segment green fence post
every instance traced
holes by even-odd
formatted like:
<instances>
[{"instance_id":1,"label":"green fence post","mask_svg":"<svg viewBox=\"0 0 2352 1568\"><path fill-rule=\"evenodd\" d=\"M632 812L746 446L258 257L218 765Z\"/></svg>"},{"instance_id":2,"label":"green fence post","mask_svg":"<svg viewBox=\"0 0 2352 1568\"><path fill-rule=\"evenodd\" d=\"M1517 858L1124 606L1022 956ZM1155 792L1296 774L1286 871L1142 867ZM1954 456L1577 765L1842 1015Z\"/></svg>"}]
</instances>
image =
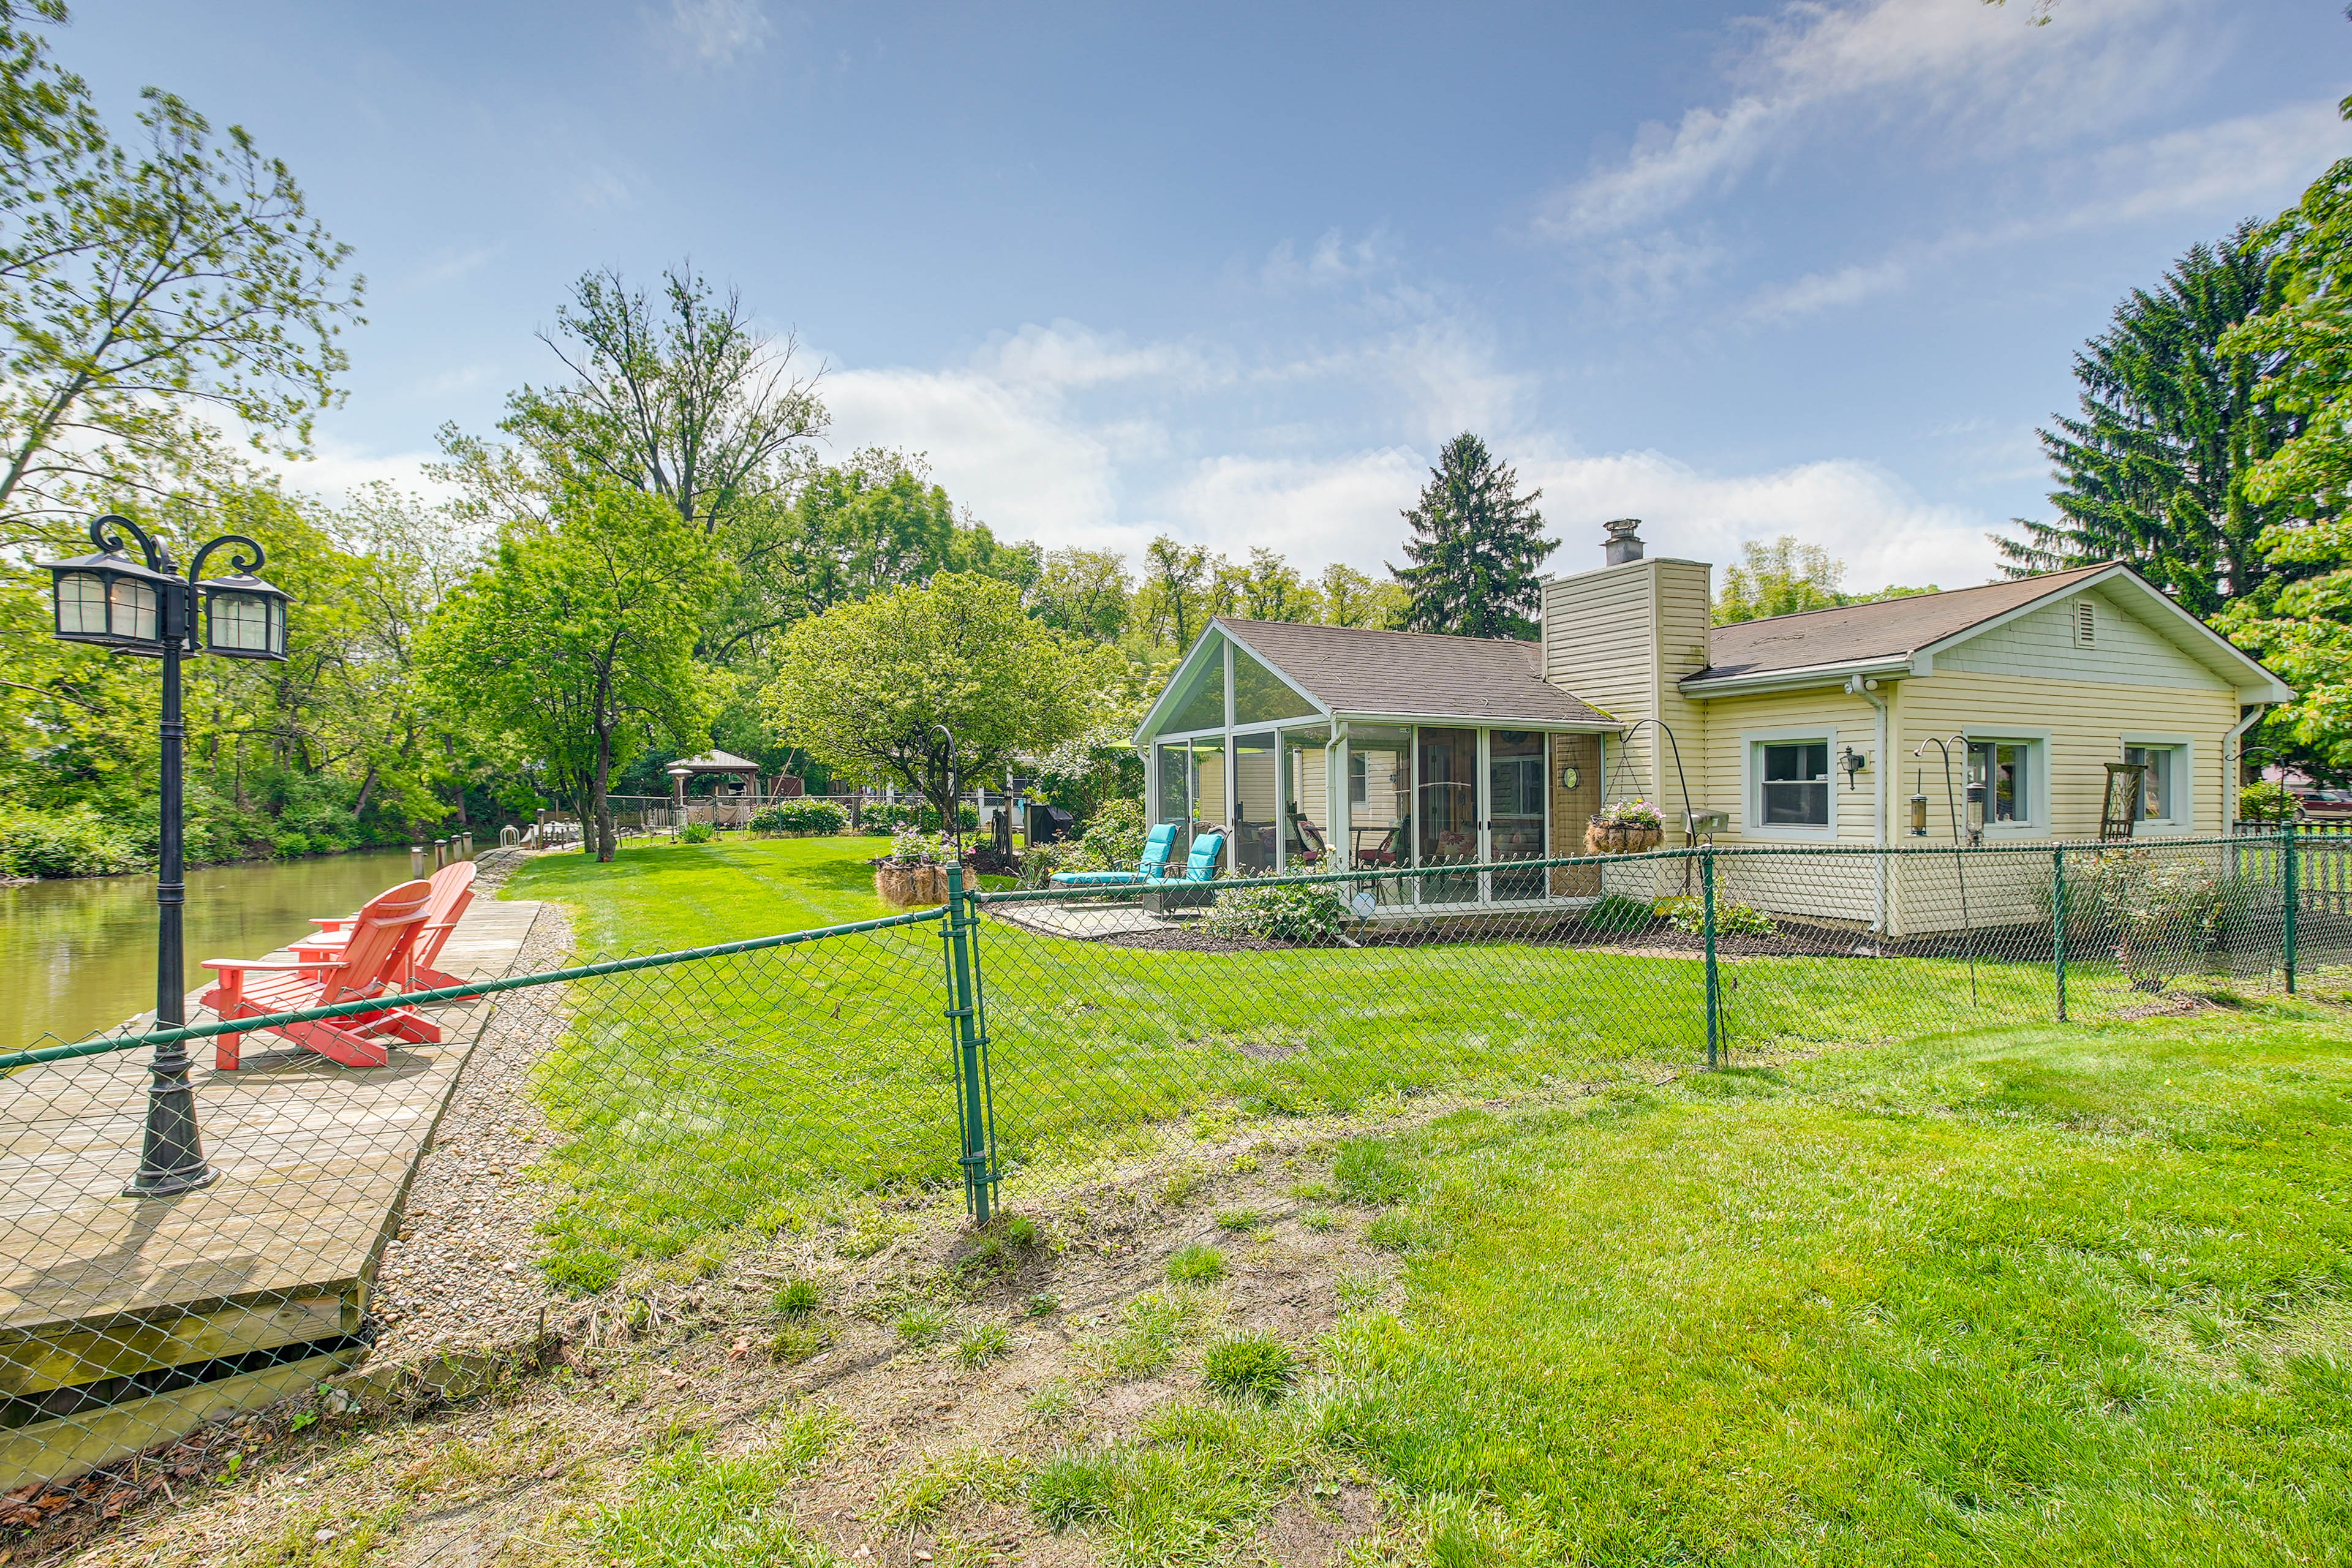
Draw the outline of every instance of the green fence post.
<instances>
[{"instance_id":1,"label":"green fence post","mask_svg":"<svg viewBox=\"0 0 2352 1568\"><path fill-rule=\"evenodd\" d=\"M987 1135L989 1123L969 925L971 914L962 883L962 867L951 864L948 868L949 895L942 935L948 951L950 1005L946 1013L953 1023L959 1077L958 1110L968 1210L976 1225L990 1220L993 1160Z\"/></svg>"},{"instance_id":2,"label":"green fence post","mask_svg":"<svg viewBox=\"0 0 2352 1568\"><path fill-rule=\"evenodd\" d=\"M2300 896L2300 879L2296 847L2297 833L2291 824L2282 834L2282 866L2284 883L2283 950L2285 990L2288 994L2295 994L2297 960L2297 911Z\"/></svg>"},{"instance_id":3,"label":"green fence post","mask_svg":"<svg viewBox=\"0 0 2352 1568\"><path fill-rule=\"evenodd\" d=\"M2062 1022L2067 1021L2066 956L2066 916L2065 851L2061 847L2053 851L2053 961L2056 983L2056 1019Z\"/></svg>"},{"instance_id":4,"label":"green fence post","mask_svg":"<svg viewBox=\"0 0 2352 1568\"><path fill-rule=\"evenodd\" d=\"M1719 1067L1721 1047L1720 994L1717 944L1715 866L1715 852L1710 843L1701 849L1705 978L1708 1068L1712 1071Z\"/></svg>"}]
</instances>

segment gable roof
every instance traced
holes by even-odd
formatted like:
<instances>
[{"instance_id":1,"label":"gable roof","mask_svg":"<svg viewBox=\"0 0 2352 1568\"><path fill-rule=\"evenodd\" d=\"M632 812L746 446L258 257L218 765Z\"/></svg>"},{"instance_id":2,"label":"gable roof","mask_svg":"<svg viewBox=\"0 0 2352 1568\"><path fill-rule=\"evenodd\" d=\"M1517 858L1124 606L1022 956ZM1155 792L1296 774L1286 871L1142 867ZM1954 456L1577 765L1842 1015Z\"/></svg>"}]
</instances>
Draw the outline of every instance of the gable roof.
<instances>
[{"instance_id":1,"label":"gable roof","mask_svg":"<svg viewBox=\"0 0 2352 1568\"><path fill-rule=\"evenodd\" d=\"M1212 622L1333 715L1616 728L1616 720L1541 679L1541 646L1534 642L1218 617Z\"/></svg>"},{"instance_id":2,"label":"gable roof","mask_svg":"<svg viewBox=\"0 0 2352 1568\"><path fill-rule=\"evenodd\" d=\"M1717 626L1710 630L1708 666L1682 679L1685 687L1766 685L1788 679L1893 670L1923 675L1930 672L1934 653L2042 605L2095 585L2113 584L2172 628L2179 640L2196 645L2205 662L2231 669L2243 691L2262 689L2256 700L2280 701L2293 695L2275 677L2123 564L2110 563L1990 584Z\"/></svg>"},{"instance_id":3,"label":"gable roof","mask_svg":"<svg viewBox=\"0 0 2352 1568\"><path fill-rule=\"evenodd\" d=\"M1537 643L1216 616L1203 629L1146 714L1136 734L1139 744L1160 733L1162 712L1219 636L1266 666L1328 718L1528 725L1533 727L1616 730L1618 721L1540 679L1541 647Z\"/></svg>"}]
</instances>

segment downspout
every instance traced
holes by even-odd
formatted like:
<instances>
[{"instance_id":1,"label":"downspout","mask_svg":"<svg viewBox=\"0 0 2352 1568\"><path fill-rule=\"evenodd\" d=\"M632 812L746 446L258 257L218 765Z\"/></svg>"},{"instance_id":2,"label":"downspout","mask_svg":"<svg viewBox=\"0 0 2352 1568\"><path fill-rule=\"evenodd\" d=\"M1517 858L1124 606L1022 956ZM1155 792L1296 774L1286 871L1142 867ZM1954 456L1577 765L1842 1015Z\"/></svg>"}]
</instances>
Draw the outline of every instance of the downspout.
<instances>
[{"instance_id":1,"label":"downspout","mask_svg":"<svg viewBox=\"0 0 2352 1568\"><path fill-rule=\"evenodd\" d=\"M1874 692L1875 681L1850 676L1845 690L1868 701L1875 710L1874 844L1882 852L1889 847L1890 708L1887 702ZM1879 935L1888 935L1888 922L1890 857L1883 852L1875 858L1874 926Z\"/></svg>"},{"instance_id":2,"label":"downspout","mask_svg":"<svg viewBox=\"0 0 2352 1568\"><path fill-rule=\"evenodd\" d=\"M2242 705L2242 718L2226 732L2223 750L2223 789L2221 804L2221 834L2226 837L2234 825L2236 795L2243 784L2240 776L2242 771L2243 737L2267 710L2268 704Z\"/></svg>"}]
</instances>

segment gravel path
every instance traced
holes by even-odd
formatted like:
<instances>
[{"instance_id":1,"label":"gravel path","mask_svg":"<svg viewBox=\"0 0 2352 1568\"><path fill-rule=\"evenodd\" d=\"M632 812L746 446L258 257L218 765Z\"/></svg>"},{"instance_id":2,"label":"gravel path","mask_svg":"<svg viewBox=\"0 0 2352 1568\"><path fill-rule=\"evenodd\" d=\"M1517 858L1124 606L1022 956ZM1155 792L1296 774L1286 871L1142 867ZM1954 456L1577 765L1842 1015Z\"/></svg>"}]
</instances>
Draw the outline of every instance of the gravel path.
<instances>
[{"instance_id":1,"label":"gravel path","mask_svg":"<svg viewBox=\"0 0 2352 1568\"><path fill-rule=\"evenodd\" d=\"M533 1328L554 1301L531 1262L541 1248L534 1229L545 1203L543 1185L523 1173L551 1143L551 1131L528 1091L528 1074L562 1027L562 984L507 993L474 1052L413 1182L399 1236L385 1250L370 1306L380 1330L372 1360L404 1360L420 1353L503 1340ZM508 973L559 967L570 954L569 911L549 903L542 907Z\"/></svg>"}]
</instances>

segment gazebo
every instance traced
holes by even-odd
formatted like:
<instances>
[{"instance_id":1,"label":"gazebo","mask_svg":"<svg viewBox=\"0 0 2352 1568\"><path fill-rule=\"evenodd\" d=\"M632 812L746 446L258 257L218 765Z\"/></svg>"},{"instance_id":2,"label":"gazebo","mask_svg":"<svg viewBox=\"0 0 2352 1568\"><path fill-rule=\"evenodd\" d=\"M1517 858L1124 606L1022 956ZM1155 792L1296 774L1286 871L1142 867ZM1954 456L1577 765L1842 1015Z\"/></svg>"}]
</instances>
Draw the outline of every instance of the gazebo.
<instances>
[{"instance_id":1,"label":"gazebo","mask_svg":"<svg viewBox=\"0 0 2352 1568\"><path fill-rule=\"evenodd\" d=\"M740 779L748 779L755 787L760 773L759 763L722 751L715 750L702 756L680 760L668 764L665 771L672 781L675 805L682 822L687 811L686 787L688 779L698 774L731 775Z\"/></svg>"}]
</instances>

